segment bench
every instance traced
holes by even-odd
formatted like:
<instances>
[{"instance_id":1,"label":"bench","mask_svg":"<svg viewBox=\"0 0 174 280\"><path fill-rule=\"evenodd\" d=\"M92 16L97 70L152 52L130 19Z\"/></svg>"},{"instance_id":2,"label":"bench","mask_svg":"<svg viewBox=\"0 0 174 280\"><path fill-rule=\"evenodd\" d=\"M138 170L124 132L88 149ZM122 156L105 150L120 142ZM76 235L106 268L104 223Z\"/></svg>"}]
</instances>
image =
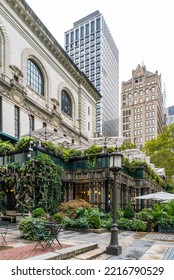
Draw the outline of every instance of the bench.
<instances>
[{"instance_id":1,"label":"bench","mask_svg":"<svg viewBox=\"0 0 174 280\"><path fill-rule=\"evenodd\" d=\"M6 215L1 215L1 219L2 221L5 220L9 220L12 222L10 223L15 222L16 222L16 210L7 210Z\"/></svg>"}]
</instances>

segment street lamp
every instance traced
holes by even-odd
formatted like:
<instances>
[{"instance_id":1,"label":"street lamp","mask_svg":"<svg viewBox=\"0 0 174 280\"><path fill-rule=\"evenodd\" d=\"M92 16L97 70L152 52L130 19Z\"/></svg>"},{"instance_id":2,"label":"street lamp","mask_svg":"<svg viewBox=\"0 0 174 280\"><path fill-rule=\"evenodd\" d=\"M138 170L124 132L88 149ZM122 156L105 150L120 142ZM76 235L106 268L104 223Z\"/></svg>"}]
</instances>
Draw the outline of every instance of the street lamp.
<instances>
[{"instance_id":1,"label":"street lamp","mask_svg":"<svg viewBox=\"0 0 174 280\"><path fill-rule=\"evenodd\" d=\"M111 153L109 159L109 167L112 172L113 172L114 176L114 180L112 196L112 200L113 218L113 223L111 229L111 238L109 246L106 249L106 254L116 255L120 255L122 251L122 247L118 245L118 230L116 221L117 219L116 215L117 213L117 177L118 171L122 169L122 157L123 155L121 153L117 152L117 148L116 147L116 152Z\"/></svg>"}]
</instances>

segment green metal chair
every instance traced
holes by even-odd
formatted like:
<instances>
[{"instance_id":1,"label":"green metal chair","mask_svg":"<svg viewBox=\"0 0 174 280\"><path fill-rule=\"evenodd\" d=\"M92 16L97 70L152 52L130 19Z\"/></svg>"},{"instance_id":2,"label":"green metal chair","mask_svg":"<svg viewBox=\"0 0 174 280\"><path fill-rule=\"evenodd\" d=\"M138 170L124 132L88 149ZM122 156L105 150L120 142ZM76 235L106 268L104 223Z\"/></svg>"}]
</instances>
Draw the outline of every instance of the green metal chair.
<instances>
[{"instance_id":1,"label":"green metal chair","mask_svg":"<svg viewBox=\"0 0 174 280\"><path fill-rule=\"evenodd\" d=\"M9 225L9 222L7 221L0 221L0 236L2 237L2 241L1 246L6 245L7 245L7 243L6 238Z\"/></svg>"}]
</instances>

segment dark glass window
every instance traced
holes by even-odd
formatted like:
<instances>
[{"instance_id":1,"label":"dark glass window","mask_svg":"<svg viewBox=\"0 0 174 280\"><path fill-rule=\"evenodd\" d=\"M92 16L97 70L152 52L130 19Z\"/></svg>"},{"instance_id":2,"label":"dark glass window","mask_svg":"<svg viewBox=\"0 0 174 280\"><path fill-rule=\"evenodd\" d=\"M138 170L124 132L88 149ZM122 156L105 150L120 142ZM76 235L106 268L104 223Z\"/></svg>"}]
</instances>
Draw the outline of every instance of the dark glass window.
<instances>
[{"instance_id":1,"label":"dark glass window","mask_svg":"<svg viewBox=\"0 0 174 280\"><path fill-rule=\"evenodd\" d=\"M71 43L75 42L74 41L74 31L72 31L70 35L71 37Z\"/></svg>"},{"instance_id":2,"label":"dark glass window","mask_svg":"<svg viewBox=\"0 0 174 280\"><path fill-rule=\"evenodd\" d=\"M96 30L99 30L100 28L100 18L97 18L96 23Z\"/></svg>"},{"instance_id":3,"label":"dark glass window","mask_svg":"<svg viewBox=\"0 0 174 280\"><path fill-rule=\"evenodd\" d=\"M93 20L91 23L91 33L93 33L95 28L95 24Z\"/></svg>"},{"instance_id":4,"label":"dark glass window","mask_svg":"<svg viewBox=\"0 0 174 280\"><path fill-rule=\"evenodd\" d=\"M34 117L35 116L31 115L29 117L29 132L32 133L30 132L34 131Z\"/></svg>"},{"instance_id":5,"label":"dark glass window","mask_svg":"<svg viewBox=\"0 0 174 280\"><path fill-rule=\"evenodd\" d=\"M80 37L83 38L84 36L84 26L81 26L80 29Z\"/></svg>"},{"instance_id":6,"label":"dark glass window","mask_svg":"<svg viewBox=\"0 0 174 280\"><path fill-rule=\"evenodd\" d=\"M69 43L69 34L70 33L66 34L66 45L70 44Z\"/></svg>"},{"instance_id":7,"label":"dark glass window","mask_svg":"<svg viewBox=\"0 0 174 280\"><path fill-rule=\"evenodd\" d=\"M28 58L27 65L27 85L31 87L33 90L40 94L44 96L44 83L43 76L41 72L41 71L38 66L33 60L29 59Z\"/></svg>"},{"instance_id":8,"label":"dark glass window","mask_svg":"<svg viewBox=\"0 0 174 280\"><path fill-rule=\"evenodd\" d=\"M76 29L75 32L75 40L79 40L79 29Z\"/></svg>"},{"instance_id":9,"label":"dark glass window","mask_svg":"<svg viewBox=\"0 0 174 280\"><path fill-rule=\"evenodd\" d=\"M89 35L89 24L86 24L86 35Z\"/></svg>"},{"instance_id":10,"label":"dark glass window","mask_svg":"<svg viewBox=\"0 0 174 280\"><path fill-rule=\"evenodd\" d=\"M15 106L14 109L14 126L15 130L14 128L15 132L14 130L15 134L14 132L16 138L19 138L20 136L20 114L19 107Z\"/></svg>"},{"instance_id":11,"label":"dark glass window","mask_svg":"<svg viewBox=\"0 0 174 280\"><path fill-rule=\"evenodd\" d=\"M61 110L69 116L72 117L72 105L71 100L68 94L65 90L62 90L61 95Z\"/></svg>"}]
</instances>

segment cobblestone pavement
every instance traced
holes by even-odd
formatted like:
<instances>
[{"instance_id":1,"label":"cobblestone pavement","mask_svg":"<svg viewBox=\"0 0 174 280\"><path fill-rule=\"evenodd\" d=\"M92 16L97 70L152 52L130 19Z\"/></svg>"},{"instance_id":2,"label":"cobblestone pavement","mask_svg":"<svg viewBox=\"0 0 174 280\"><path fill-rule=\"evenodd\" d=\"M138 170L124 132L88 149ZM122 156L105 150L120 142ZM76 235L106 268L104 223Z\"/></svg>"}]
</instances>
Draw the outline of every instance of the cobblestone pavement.
<instances>
[{"instance_id":1,"label":"cobblestone pavement","mask_svg":"<svg viewBox=\"0 0 174 280\"><path fill-rule=\"evenodd\" d=\"M174 260L174 234L153 233L141 232L120 232L118 236L119 244L122 248L122 253L118 256L109 255L105 253L105 248L109 245L110 241L110 232L97 233L91 232L78 232L70 230L62 230L60 233L60 241L64 248L67 248L73 246L73 244L78 244L97 243L99 248L102 253L98 256L91 258L98 260L112 260L116 259L133 260L161 260L163 259ZM45 252L42 247L34 250L35 242L28 241L21 238L20 232L15 225L11 225L8 231L7 238L7 246L0 246L0 259L25 259L30 258L36 256L41 256L41 260L45 253L56 250L60 249L59 245L55 244L53 249L51 248ZM84 254L75 256L75 257L69 259L89 259L89 255L91 255L91 252L87 252ZM0 237L0 245L2 241Z\"/></svg>"}]
</instances>

